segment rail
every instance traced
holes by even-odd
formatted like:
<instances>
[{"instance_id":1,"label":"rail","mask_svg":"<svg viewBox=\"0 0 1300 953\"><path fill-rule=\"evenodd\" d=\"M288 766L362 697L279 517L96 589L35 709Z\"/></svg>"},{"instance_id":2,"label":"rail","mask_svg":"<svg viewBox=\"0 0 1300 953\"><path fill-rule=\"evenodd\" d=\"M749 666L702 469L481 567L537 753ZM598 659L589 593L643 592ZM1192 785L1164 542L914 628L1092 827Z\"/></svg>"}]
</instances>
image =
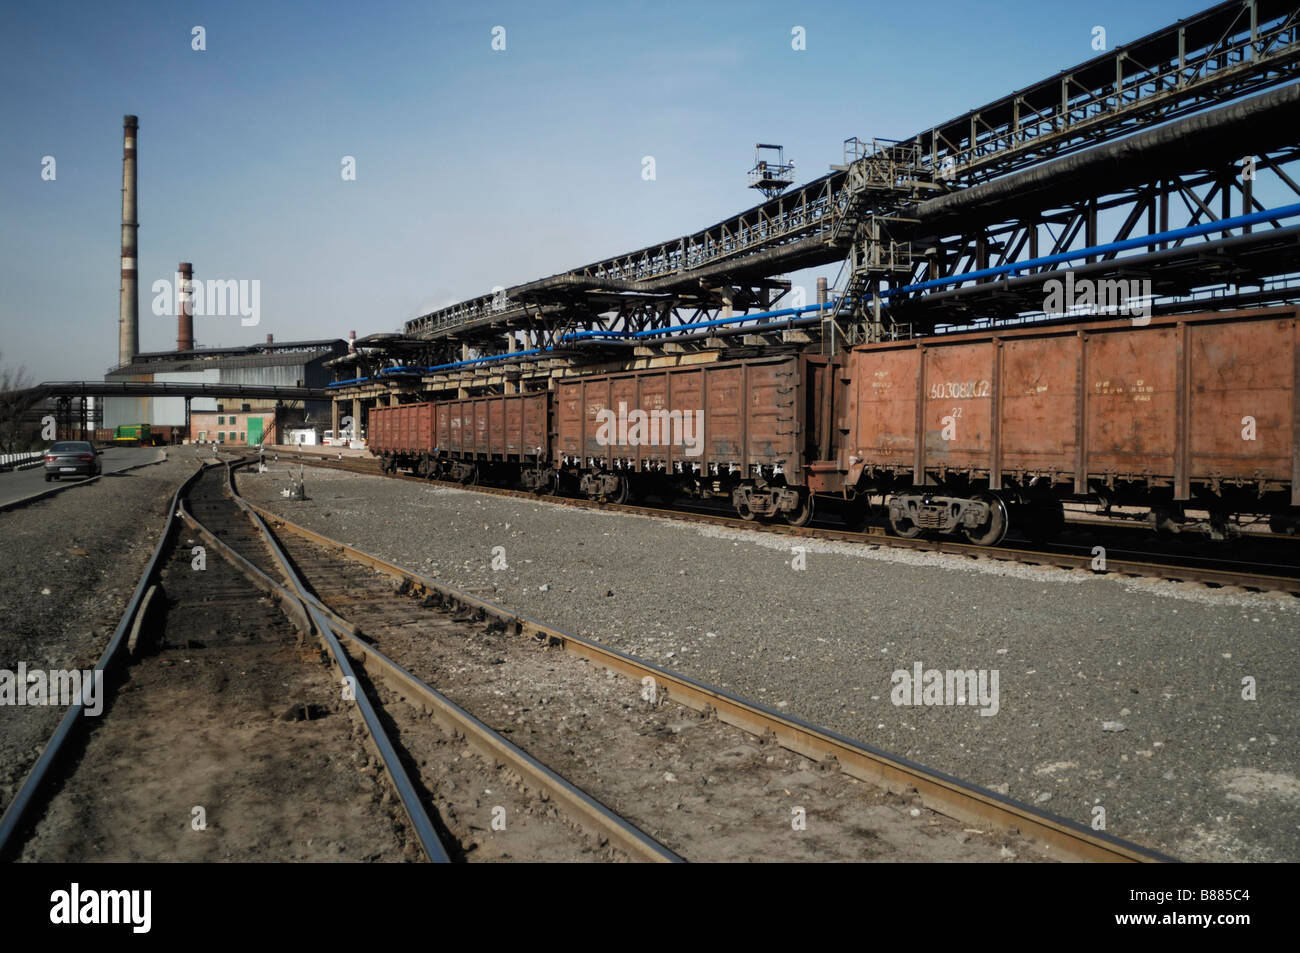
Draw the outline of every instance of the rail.
<instances>
[{"instance_id":1,"label":"rail","mask_svg":"<svg viewBox=\"0 0 1300 953\"><path fill-rule=\"evenodd\" d=\"M298 598L251 563L205 526L185 506L182 498L178 514L213 547L255 583L268 591L286 610L286 614L304 631L314 630L329 654L331 664L345 683L354 688L353 695L367 732L368 739L378 755L391 781L423 852L430 861L440 863L450 862L450 858L364 689L359 683L347 657L329 625L322 620L312 605ZM226 463L227 483L233 487L233 466L252 462L245 459ZM268 537L267 542L275 553L275 542Z\"/></svg>"},{"instance_id":2,"label":"rail","mask_svg":"<svg viewBox=\"0 0 1300 953\"><path fill-rule=\"evenodd\" d=\"M64 754L69 740L74 734L86 705L78 698L67 712L0 819L0 858L7 858L16 843L15 837L36 800L44 790L52 769ZM205 470L218 464L208 464L198 469L179 486L171 500L165 525L150 559L109 643L95 666L95 672L103 672L106 684L109 671L115 668L128 635L136 624L147 593L157 577L162 554L167 547L177 520L179 503L189 488Z\"/></svg>"},{"instance_id":3,"label":"rail","mask_svg":"<svg viewBox=\"0 0 1300 953\"><path fill-rule=\"evenodd\" d=\"M345 669L345 677L354 676L347 660L350 653L377 666L381 675L399 691L415 694L485 755L504 761L535 786L610 837L611 841L634 857L653 862L681 862L680 857L527 753L357 636L355 627L315 597L267 525L262 511L241 497L234 482L235 463L228 470L232 496L257 527L292 592L284 591L287 597L299 600ZM376 736L386 740L367 699L362 709L367 721L374 716ZM408 780L402 799L419 805L418 798ZM363 704L364 693L357 691L358 704ZM349 644L346 652L339 642L340 637Z\"/></svg>"},{"instance_id":4,"label":"rail","mask_svg":"<svg viewBox=\"0 0 1300 953\"><path fill-rule=\"evenodd\" d=\"M250 502L251 509L277 530L293 533L409 584L416 592L433 596L443 604L499 621L508 633L558 646L594 664L637 680L653 678L658 694L694 710L710 712L724 722L754 734L770 735L785 748L817 761L834 760L849 776L893 790L915 789L926 804L941 813L962 820L1016 830L1061 850L1062 856L1077 860L1135 862L1169 862L1173 857L1046 812L850 738L733 695L727 691L658 666L612 648L559 629L451 587L299 525Z\"/></svg>"}]
</instances>

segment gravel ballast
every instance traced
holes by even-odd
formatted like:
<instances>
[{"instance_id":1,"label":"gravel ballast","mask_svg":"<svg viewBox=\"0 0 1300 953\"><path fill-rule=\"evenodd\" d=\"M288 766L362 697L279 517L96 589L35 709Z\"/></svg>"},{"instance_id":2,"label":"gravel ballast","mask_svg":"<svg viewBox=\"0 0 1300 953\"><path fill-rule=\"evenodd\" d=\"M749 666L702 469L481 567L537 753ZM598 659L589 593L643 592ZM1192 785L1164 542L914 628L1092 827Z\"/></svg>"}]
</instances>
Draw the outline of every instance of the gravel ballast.
<instances>
[{"instance_id":1,"label":"gravel ballast","mask_svg":"<svg viewBox=\"0 0 1300 953\"><path fill-rule=\"evenodd\" d=\"M305 526L513 609L1010 796L1190 860L1300 860L1300 746L1294 729L1300 665L1293 643L1300 625L1300 601L1293 597L1128 579L844 543L831 543L569 507L308 467L306 503L283 499L290 467L274 464L270 473L239 476L246 497ZM948 704L906 704L897 673L912 674L918 662L924 671L973 670L997 677L996 705L957 690Z\"/></svg>"},{"instance_id":2,"label":"gravel ballast","mask_svg":"<svg viewBox=\"0 0 1300 953\"><path fill-rule=\"evenodd\" d=\"M165 461L120 474L107 474L92 484L72 487L51 497L0 514L0 605L5 610L0 635L0 671L17 672L20 661L28 670L91 669L107 645L153 551L166 520L168 502L178 486L195 469L198 457L191 448L170 448ZM0 809L6 807L65 712L60 705L5 705L0 708Z\"/></svg>"}]
</instances>

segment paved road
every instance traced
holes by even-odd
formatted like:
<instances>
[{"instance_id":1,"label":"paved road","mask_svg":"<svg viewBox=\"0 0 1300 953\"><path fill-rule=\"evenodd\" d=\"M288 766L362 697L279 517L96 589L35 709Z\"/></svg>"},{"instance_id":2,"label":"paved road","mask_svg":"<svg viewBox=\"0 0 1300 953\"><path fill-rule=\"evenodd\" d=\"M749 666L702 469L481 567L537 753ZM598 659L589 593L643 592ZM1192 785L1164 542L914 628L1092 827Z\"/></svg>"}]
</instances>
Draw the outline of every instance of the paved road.
<instances>
[{"instance_id":1,"label":"paved road","mask_svg":"<svg viewBox=\"0 0 1300 953\"><path fill-rule=\"evenodd\" d=\"M44 466L0 473L0 506L58 486L79 482L81 478L66 479L57 483L46 483L44 479ZM104 475L117 472L126 468L163 459L163 448L143 447L107 447L101 459Z\"/></svg>"}]
</instances>

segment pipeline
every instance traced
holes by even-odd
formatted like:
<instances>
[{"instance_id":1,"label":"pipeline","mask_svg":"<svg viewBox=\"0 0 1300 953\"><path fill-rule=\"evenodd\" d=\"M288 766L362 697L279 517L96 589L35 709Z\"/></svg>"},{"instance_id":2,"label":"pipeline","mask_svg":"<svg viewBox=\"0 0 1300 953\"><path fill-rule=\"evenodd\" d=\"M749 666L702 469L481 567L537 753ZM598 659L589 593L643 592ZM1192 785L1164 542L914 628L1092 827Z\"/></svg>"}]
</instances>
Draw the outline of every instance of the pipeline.
<instances>
[{"instance_id":1,"label":"pipeline","mask_svg":"<svg viewBox=\"0 0 1300 953\"><path fill-rule=\"evenodd\" d=\"M1275 222L1300 216L1300 202L1211 222L1079 249L930 280L881 292L881 297L886 298L986 278L1015 275L1021 271L1216 233L1268 222ZM680 336L683 332L786 317L799 318L808 313L837 309L841 298L819 304L741 315L636 332L596 330L570 332L560 337L559 344L591 339L618 340L640 340L666 335ZM431 373L552 352L556 349L549 346L425 367L398 366L381 370L378 376L407 372ZM366 382L373 378L358 378L327 384L331 388ZM872 300L872 293L863 296L864 301Z\"/></svg>"},{"instance_id":2,"label":"pipeline","mask_svg":"<svg viewBox=\"0 0 1300 953\"><path fill-rule=\"evenodd\" d=\"M1127 250L1135 248L1184 239L1256 224L1300 216L1300 203L1274 208L1217 221L1075 250L926 281L881 292L882 298L990 277L1013 276L1019 271ZM871 299L869 293L864 299Z\"/></svg>"}]
</instances>

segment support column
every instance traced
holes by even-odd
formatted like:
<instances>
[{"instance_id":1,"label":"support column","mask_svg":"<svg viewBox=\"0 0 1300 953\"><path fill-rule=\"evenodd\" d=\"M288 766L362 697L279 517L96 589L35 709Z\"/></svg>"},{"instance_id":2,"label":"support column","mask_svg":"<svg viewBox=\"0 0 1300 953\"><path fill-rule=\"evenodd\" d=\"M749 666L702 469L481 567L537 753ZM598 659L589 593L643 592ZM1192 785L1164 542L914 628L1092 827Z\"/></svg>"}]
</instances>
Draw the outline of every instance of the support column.
<instances>
[{"instance_id":1,"label":"support column","mask_svg":"<svg viewBox=\"0 0 1300 953\"><path fill-rule=\"evenodd\" d=\"M507 333L506 337L507 349L508 354L516 351L517 347L515 336L513 331ZM506 381L504 385L504 394L514 394L518 392L518 383L514 381Z\"/></svg>"},{"instance_id":2,"label":"support column","mask_svg":"<svg viewBox=\"0 0 1300 953\"><path fill-rule=\"evenodd\" d=\"M838 348L837 329L828 309L824 308L817 312L822 330L822 354L829 356L834 356ZM825 305L828 299L828 280L824 277L818 277L816 283L816 304Z\"/></svg>"}]
</instances>

